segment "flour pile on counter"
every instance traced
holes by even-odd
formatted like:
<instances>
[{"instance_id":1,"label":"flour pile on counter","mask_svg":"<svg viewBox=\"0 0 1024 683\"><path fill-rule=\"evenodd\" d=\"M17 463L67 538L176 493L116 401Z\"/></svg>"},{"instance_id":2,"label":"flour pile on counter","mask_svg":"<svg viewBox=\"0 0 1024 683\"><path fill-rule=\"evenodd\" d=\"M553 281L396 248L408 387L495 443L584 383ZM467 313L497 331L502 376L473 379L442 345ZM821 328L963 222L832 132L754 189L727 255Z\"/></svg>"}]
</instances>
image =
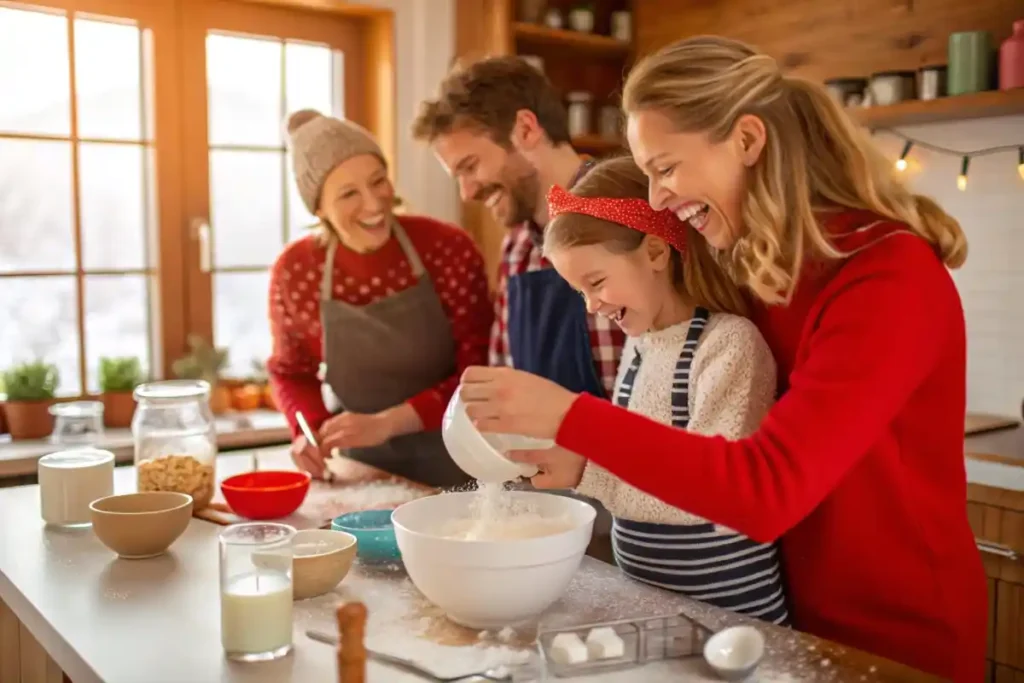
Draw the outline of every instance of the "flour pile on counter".
<instances>
[{"instance_id":1,"label":"flour pile on counter","mask_svg":"<svg viewBox=\"0 0 1024 683\"><path fill-rule=\"evenodd\" d=\"M448 538L477 541L492 541L526 539L558 534L574 528L573 521L566 515L554 516L544 516L531 506L515 499L513 495L501 484L479 482L476 496L467 516L445 521L438 534Z\"/></svg>"}]
</instances>

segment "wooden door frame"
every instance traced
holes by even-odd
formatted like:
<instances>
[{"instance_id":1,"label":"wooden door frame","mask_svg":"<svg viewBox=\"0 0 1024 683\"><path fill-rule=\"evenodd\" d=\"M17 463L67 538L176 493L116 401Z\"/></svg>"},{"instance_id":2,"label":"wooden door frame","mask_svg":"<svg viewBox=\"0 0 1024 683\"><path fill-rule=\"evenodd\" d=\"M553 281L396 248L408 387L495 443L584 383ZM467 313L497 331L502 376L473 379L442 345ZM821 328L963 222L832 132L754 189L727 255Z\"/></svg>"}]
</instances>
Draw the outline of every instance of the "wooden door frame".
<instances>
[{"instance_id":1,"label":"wooden door frame","mask_svg":"<svg viewBox=\"0 0 1024 683\"><path fill-rule=\"evenodd\" d=\"M209 340L214 338L214 312L212 273L202 273L199 252L201 247L195 227L201 221L211 221L209 163L205 39L208 29L254 35L277 36L328 44L348 55L344 76L346 117L368 127L373 132L385 118L380 108L366 106L374 93L384 94L389 91L387 79L378 78L379 69L370 70L366 46L369 38L380 37L372 29L373 22L362 13L320 12L248 0L181 0L182 94L183 149L185 154L181 248L186 255L184 260L183 285L186 290L186 327L188 332L200 335Z\"/></svg>"}]
</instances>

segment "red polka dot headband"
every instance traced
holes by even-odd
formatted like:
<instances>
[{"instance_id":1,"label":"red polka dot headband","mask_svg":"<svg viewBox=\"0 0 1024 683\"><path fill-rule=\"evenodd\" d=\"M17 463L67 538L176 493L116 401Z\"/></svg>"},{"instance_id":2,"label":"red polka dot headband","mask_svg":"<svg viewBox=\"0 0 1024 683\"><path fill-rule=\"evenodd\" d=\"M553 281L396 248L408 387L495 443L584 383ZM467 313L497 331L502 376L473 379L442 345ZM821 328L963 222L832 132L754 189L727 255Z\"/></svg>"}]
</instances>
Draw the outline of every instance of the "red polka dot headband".
<instances>
[{"instance_id":1,"label":"red polka dot headband","mask_svg":"<svg viewBox=\"0 0 1024 683\"><path fill-rule=\"evenodd\" d=\"M556 185L549 190L547 198L550 219L566 213L582 214L622 225L646 234L654 235L663 239L681 253L686 251L686 225L673 213L667 210L655 211L646 200L634 198L585 198L571 193Z\"/></svg>"}]
</instances>

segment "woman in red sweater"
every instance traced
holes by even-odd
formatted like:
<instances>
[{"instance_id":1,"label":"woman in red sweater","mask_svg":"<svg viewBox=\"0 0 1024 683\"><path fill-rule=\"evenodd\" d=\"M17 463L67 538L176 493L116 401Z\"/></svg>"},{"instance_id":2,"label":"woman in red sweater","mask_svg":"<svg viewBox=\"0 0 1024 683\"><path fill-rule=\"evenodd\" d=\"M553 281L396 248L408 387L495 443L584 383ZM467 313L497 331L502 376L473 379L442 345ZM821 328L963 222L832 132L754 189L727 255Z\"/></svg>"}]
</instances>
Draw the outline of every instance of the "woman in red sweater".
<instances>
[{"instance_id":1,"label":"woman in red sweater","mask_svg":"<svg viewBox=\"0 0 1024 683\"><path fill-rule=\"evenodd\" d=\"M289 421L294 439L291 453L297 465L317 476L325 475L325 458L335 447L357 459L423 483L442 487L463 483L467 478L450 460L439 435L440 419L465 367L486 362L492 311L482 257L468 234L456 227L424 217L394 216L395 194L381 149L367 131L354 124L304 109L289 117L290 151L299 194L309 211L322 221L317 232L291 243L279 257L271 272L270 305L273 351L267 365L276 400ZM319 449L309 445L296 424L299 411L319 436Z\"/></svg>"},{"instance_id":2,"label":"woman in red sweater","mask_svg":"<svg viewBox=\"0 0 1024 683\"><path fill-rule=\"evenodd\" d=\"M966 257L966 242L958 224L931 200L911 193L893 177L892 166L820 86L784 77L773 59L737 42L713 36L677 41L632 68L623 91L632 156L650 177L652 206L675 212L720 252L722 265L758 302L755 319L778 360L782 396L754 435L739 440L702 436L659 424L593 397L573 394L540 378L507 369L472 368L464 374L462 394L480 429L556 439L556 449L514 455L543 469L535 484L553 487L575 486L589 460L657 498L766 543L780 538L795 627L953 680L974 683L983 679L988 597L982 566L967 519L963 432L965 405L965 325L959 297L946 267L958 267Z\"/></svg>"}]
</instances>

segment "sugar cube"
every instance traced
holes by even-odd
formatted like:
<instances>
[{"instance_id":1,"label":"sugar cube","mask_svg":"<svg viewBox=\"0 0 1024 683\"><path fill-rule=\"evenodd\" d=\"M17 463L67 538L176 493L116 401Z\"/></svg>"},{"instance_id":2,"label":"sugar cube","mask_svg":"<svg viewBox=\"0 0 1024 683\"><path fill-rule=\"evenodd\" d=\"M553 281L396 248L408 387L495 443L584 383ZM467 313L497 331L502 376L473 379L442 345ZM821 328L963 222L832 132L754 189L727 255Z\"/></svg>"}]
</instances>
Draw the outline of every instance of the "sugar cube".
<instances>
[{"instance_id":1,"label":"sugar cube","mask_svg":"<svg viewBox=\"0 0 1024 683\"><path fill-rule=\"evenodd\" d=\"M593 629L588 633L586 641L589 657L596 659L603 659L618 658L623 656L625 647L623 641L611 627L599 627Z\"/></svg>"},{"instance_id":2,"label":"sugar cube","mask_svg":"<svg viewBox=\"0 0 1024 683\"><path fill-rule=\"evenodd\" d=\"M558 663L568 665L577 664L585 662L588 657L588 648L576 633L560 633L552 639L550 650L550 655L553 660Z\"/></svg>"}]
</instances>

